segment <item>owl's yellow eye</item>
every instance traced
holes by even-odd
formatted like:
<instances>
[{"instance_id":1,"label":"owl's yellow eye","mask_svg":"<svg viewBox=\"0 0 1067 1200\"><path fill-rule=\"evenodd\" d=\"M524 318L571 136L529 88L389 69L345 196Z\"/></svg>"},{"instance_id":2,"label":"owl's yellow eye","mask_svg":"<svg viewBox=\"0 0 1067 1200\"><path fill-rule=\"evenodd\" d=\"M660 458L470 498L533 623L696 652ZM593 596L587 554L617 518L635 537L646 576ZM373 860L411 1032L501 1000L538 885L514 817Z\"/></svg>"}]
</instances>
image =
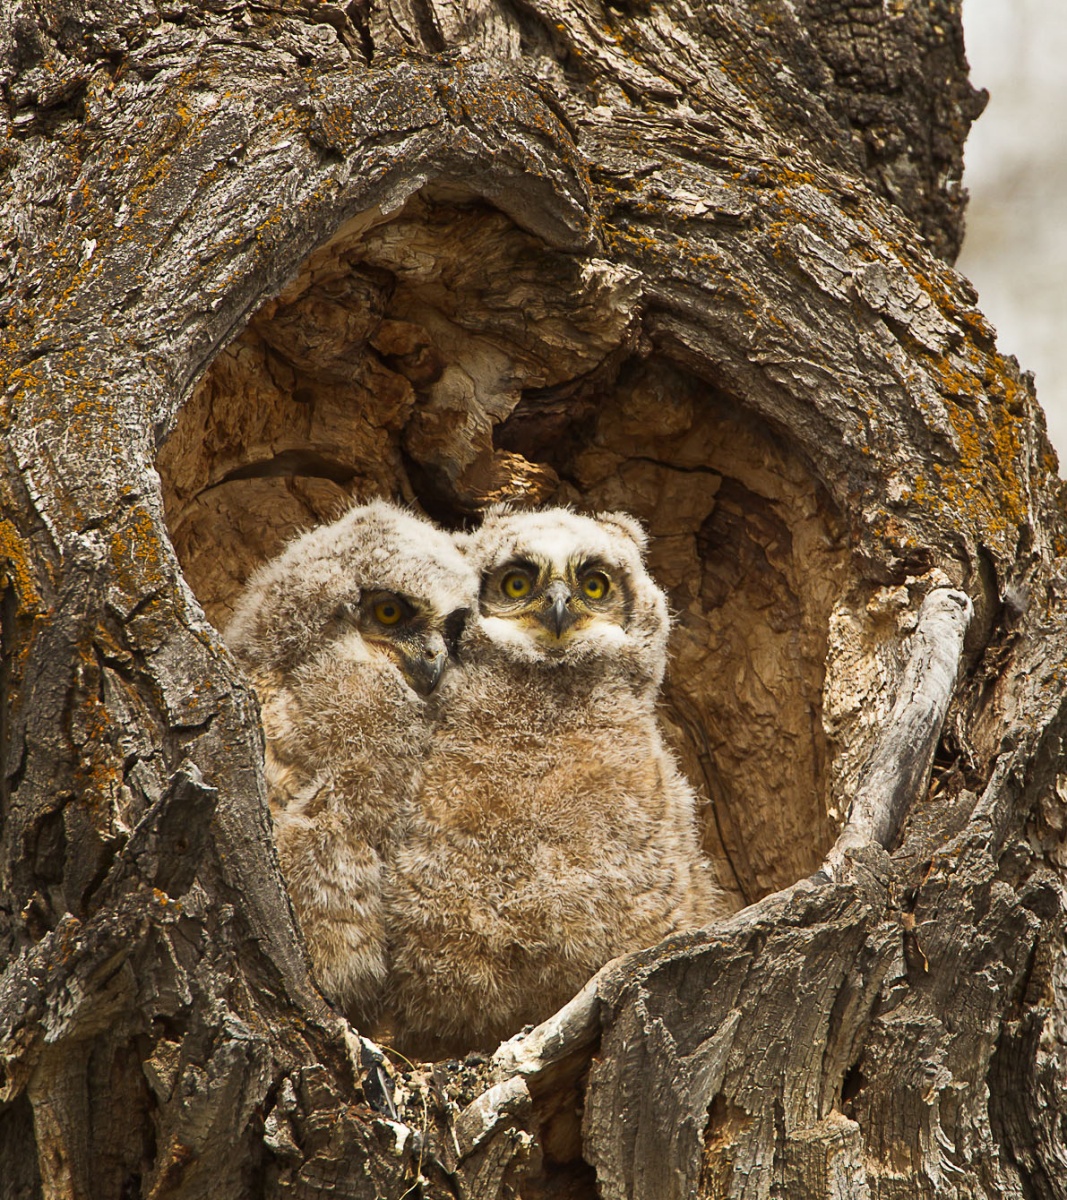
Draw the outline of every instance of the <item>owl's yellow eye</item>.
<instances>
[{"instance_id":1,"label":"owl's yellow eye","mask_svg":"<svg viewBox=\"0 0 1067 1200\"><path fill-rule=\"evenodd\" d=\"M373 611L375 619L381 624L387 626L395 625L403 616L400 604L395 600L382 600L374 605Z\"/></svg>"},{"instance_id":2,"label":"owl's yellow eye","mask_svg":"<svg viewBox=\"0 0 1067 1200\"><path fill-rule=\"evenodd\" d=\"M529 594L532 585L529 576L522 572L514 571L505 576L502 585L505 595L513 599L520 599Z\"/></svg>"},{"instance_id":3,"label":"owl's yellow eye","mask_svg":"<svg viewBox=\"0 0 1067 1200\"><path fill-rule=\"evenodd\" d=\"M595 573L588 576L582 583L582 592L588 598L594 600L600 600L607 594L610 585L606 575Z\"/></svg>"}]
</instances>

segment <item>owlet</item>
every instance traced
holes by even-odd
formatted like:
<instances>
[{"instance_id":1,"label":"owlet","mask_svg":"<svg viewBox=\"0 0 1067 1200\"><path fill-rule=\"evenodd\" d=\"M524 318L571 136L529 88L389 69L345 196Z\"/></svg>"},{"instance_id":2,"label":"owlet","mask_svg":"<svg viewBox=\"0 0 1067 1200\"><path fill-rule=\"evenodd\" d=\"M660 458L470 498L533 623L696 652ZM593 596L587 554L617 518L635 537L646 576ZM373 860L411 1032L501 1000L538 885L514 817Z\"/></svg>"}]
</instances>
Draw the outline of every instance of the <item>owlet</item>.
<instances>
[{"instance_id":1,"label":"owlet","mask_svg":"<svg viewBox=\"0 0 1067 1200\"><path fill-rule=\"evenodd\" d=\"M481 582L477 606L459 643L460 667L446 678L411 832L397 856L387 904L392 960L388 995L395 1040L404 1052L433 1056L492 1046L527 1023L541 1021L564 1003L609 959L709 923L725 909L697 839L694 793L661 737L655 707L666 664L669 621L666 599L643 565L645 534L635 520L619 513L590 517L556 508L541 512L490 511L479 531L460 541Z\"/></svg>"},{"instance_id":2,"label":"owlet","mask_svg":"<svg viewBox=\"0 0 1067 1200\"><path fill-rule=\"evenodd\" d=\"M381 889L389 861L405 835L428 744L431 718L428 702L444 672L452 645L476 596L476 576L448 535L418 516L383 500L352 509L337 521L302 535L251 578L224 637L249 673L259 696L266 742L266 773L280 862L322 991L364 1029L373 1019L387 972Z\"/></svg>"}]
</instances>

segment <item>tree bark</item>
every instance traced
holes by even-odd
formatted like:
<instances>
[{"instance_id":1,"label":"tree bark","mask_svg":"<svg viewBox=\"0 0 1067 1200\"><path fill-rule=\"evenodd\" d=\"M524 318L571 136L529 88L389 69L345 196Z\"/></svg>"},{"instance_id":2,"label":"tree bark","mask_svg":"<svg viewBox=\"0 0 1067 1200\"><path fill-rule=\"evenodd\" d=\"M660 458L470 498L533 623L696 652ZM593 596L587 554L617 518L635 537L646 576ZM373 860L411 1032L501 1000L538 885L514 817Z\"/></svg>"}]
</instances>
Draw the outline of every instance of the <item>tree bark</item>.
<instances>
[{"instance_id":1,"label":"tree bark","mask_svg":"<svg viewBox=\"0 0 1067 1200\"><path fill-rule=\"evenodd\" d=\"M0 11L0 281L0 693L0 1196L176 1196L1055 1197L1066 1195L1063 754L1067 532L1056 465L1029 377L999 352L970 285L948 266L962 237L962 145L982 101L968 85L957 0L667 3L538 0L243 2L14 0ZM393 494L456 526L499 499L628 508L652 530L652 565L677 615L663 716L691 778L706 791L705 844L738 911L714 927L610 964L552 1021L466 1063L403 1064L350 1030L317 993L272 850L256 698L217 634L245 578L293 532L371 494Z\"/></svg>"}]
</instances>

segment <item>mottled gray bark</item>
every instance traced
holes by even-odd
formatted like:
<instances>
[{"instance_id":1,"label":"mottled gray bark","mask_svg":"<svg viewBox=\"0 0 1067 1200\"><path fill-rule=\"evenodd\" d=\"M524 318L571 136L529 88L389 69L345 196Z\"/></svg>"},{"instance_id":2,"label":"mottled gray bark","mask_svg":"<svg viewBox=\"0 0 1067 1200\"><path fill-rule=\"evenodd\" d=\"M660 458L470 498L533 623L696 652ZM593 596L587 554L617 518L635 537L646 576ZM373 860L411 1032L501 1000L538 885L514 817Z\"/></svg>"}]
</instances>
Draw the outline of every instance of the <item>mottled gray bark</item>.
<instances>
[{"instance_id":1,"label":"mottled gray bark","mask_svg":"<svg viewBox=\"0 0 1067 1200\"><path fill-rule=\"evenodd\" d=\"M915 798L928 787L935 752L956 686L966 633L973 615L973 604L964 592L938 587L925 596L911 640L910 654L898 688L898 694L877 742L873 745L846 815L845 825L824 864L830 877L839 878L849 870L850 858L867 846L889 847L896 841L901 822Z\"/></svg>"},{"instance_id":2,"label":"mottled gray bark","mask_svg":"<svg viewBox=\"0 0 1067 1200\"><path fill-rule=\"evenodd\" d=\"M921 5L730 0L702 5L508 0L169 4L14 0L0 11L0 381L0 1040L0 1196L435 1196L1064 1196L1062 751L1067 536L1055 466L1029 380L998 351L969 286L946 265L960 242L962 139L980 104L967 83L956 0ZM727 922L607 966L556 1020L482 1060L431 1066L383 1060L315 992L270 842L257 705L216 631L244 577L290 533L356 495L400 495L455 524L502 497L628 507L650 524L655 569L678 616L664 717L689 772L708 794L705 843L739 909ZM901 744L929 660L923 601L963 591L975 613L950 676ZM819 870L851 810L855 823L828 871Z\"/></svg>"}]
</instances>

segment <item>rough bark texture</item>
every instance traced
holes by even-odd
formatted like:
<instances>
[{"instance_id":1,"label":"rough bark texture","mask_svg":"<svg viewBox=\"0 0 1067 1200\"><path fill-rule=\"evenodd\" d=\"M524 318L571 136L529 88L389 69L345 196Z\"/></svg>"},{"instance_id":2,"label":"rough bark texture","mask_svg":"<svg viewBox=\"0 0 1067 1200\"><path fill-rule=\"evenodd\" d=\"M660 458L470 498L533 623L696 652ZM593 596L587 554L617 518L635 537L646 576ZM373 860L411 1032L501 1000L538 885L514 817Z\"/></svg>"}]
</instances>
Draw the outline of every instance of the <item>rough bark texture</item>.
<instances>
[{"instance_id":1,"label":"rough bark texture","mask_svg":"<svg viewBox=\"0 0 1067 1200\"><path fill-rule=\"evenodd\" d=\"M197 1196L1028 1197L1065 1195L1062 776L1067 535L1052 455L1028 378L999 353L970 287L947 266L961 239L961 144L981 102L967 82L957 0L668 3L525 0L214 3L15 0L0 11L0 381L0 891L0 1196ZM652 564L678 612L666 718L691 776L707 792L706 845L740 910L719 926L610 965L554 1020L487 1059L434 1066L386 1062L328 1009L314 988L271 847L256 701L216 632L247 574L292 534L358 496L405 497L457 525L499 498L630 508L654 533ZM974 608L957 672L918 713L930 650L923 600L963 591Z\"/></svg>"}]
</instances>

